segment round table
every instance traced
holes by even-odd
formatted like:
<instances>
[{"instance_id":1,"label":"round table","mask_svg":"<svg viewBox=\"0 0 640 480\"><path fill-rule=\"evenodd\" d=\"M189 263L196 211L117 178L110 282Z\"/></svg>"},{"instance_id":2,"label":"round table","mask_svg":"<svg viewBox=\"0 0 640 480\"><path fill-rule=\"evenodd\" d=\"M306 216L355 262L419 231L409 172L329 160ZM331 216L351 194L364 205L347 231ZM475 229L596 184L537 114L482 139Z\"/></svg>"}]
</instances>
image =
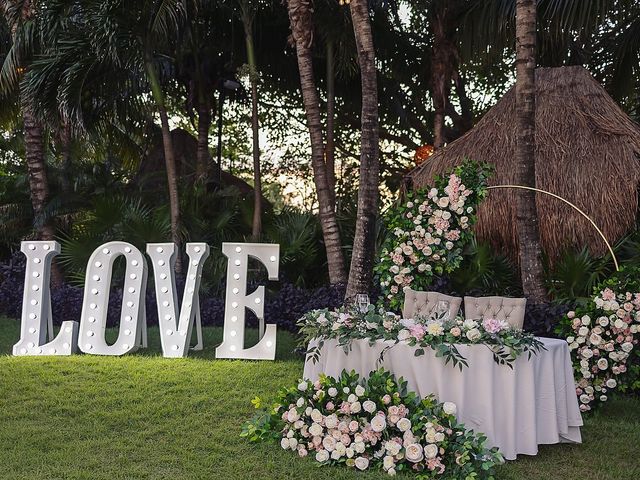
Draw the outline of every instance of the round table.
<instances>
[{"instance_id":1,"label":"round table","mask_svg":"<svg viewBox=\"0 0 640 480\"><path fill-rule=\"evenodd\" d=\"M382 367L407 381L410 388L422 397L434 393L440 402L449 401L457 405L458 420L468 428L486 434L489 446L497 446L506 459L513 460L518 454L537 455L539 444L551 444L564 442L581 443L580 428L583 424L575 391L573 371L568 347L565 341L539 337L546 349L528 359L526 354L516 359L511 368L496 363L490 350L484 345L455 345L469 364L461 370L449 364L445 365L443 358L436 357L433 350L425 348L425 355L415 357L415 348L403 342L397 343L379 340L371 345L369 340L353 340L348 354L335 340L325 340L317 364L307 355L303 378L315 381L321 373L336 377L344 370L354 370L365 377L372 371ZM381 363L377 362L384 347L391 347L386 352ZM318 343L312 341L310 348Z\"/></svg>"}]
</instances>

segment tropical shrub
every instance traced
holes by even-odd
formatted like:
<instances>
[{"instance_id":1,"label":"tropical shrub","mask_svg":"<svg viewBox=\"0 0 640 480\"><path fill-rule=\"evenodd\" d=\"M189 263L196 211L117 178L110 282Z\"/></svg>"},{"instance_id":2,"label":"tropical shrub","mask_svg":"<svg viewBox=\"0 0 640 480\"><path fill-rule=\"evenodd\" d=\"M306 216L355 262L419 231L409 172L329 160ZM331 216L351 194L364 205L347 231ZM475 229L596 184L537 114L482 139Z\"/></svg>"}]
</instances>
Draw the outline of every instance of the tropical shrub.
<instances>
[{"instance_id":1,"label":"tropical shrub","mask_svg":"<svg viewBox=\"0 0 640 480\"><path fill-rule=\"evenodd\" d=\"M471 228L476 222L477 207L487 193L487 181L492 169L486 164L466 160L463 164L453 169L449 174L435 177L433 188L415 191L407 194L407 201L390 210L386 221L389 234L383 246L380 259L375 269L385 299L392 308L398 308L402 302L401 292L408 287L417 290L426 290L433 282L435 277L451 273L460 267L463 259L463 250L473 237Z\"/></svg>"}]
</instances>

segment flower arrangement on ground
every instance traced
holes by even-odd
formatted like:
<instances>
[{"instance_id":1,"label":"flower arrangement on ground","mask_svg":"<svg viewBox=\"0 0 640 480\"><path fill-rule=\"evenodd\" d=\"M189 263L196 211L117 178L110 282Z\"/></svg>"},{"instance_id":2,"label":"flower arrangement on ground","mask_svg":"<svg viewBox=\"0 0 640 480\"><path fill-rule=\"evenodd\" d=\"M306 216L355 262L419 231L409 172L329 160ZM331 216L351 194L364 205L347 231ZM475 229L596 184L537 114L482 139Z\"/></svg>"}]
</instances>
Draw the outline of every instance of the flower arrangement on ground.
<instances>
[{"instance_id":1,"label":"flower arrangement on ground","mask_svg":"<svg viewBox=\"0 0 640 480\"><path fill-rule=\"evenodd\" d=\"M607 401L609 393L615 389L638 388L638 363L637 345L639 340L640 320L640 293L618 292L608 287L601 290L587 306L568 313L560 329L567 335L567 341L572 352L574 367L577 374L576 381L576 391L582 412L590 411L597 404ZM630 366L630 359L635 361Z\"/></svg>"},{"instance_id":2,"label":"flower arrangement on ground","mask_svg":"<svg viewBox=\"0 0 640 480\"><path fill-rule=\"evenodd\" d=\"M465 429L456 419L456 405L450 402L440 403L432 396L422 399L407 390L407 383L401 378L397 381L392 374L382 369L371 373L367 379L361 379L357 374L344 371L339 379L323 376L315 382L301 380L299 385L279 391L278 402L270 409L263 409L250 421L244 424L242 435L253 441L278 438L282 449L294 451L301 457L310 456L323 465L341 465L361 471L382 470L391 476L403 471L415 471L420 479L492 479L494 467L504 461L497 449L486 449L484 436ZM262 408L260 399L254 399L257 408Z\"/></svg>"},{"instance_id":3,"label":"flower arrangement on ground","mask_svg":"<svg viewBox=\"0 0 640 480\"><path fill-rule=\"evenodd\" d=\"M497 363L512 366L513 361L522 354L534 355L544 348L543 344L531 334L520 329L515 329L505 321L489 318L482 320L465 319L458 317L451 319L435 316L410 319L403 319L398 315L370 305L365 313L354 308L342 307L336 310L325 309L308 312L298 321L303 347L311 346L307 352L315 362L325 341L333 338L348 352L353 339L367 339L371 342L382 340L394 342L389 348L401 342L416 347L415 356L424 355L426 347L435 350L437 356L444 358L446 363L451 362L460 368L467 365L466 360L456 348L455 344L483 344L490 348Z\"/></svg>"},{"instance_id":4,"label":"flower arrangement on ground","mask_svg":"<svg viewBox=\"0 0 640 480\"><path fill-rule=\"evenodd\" d=\"M386 223L390 233L383 246L380 260L375 269L378 276L384 297L392 308L399 308L402 299L398 297L407 286L417 290L425 290L433 281L434 276L452 272L460 266L464 246L474 237L471 228L476 221L476 213L478 205L487 195L487 179L492 169L486 164L466 160L447 175L437 176L434 180L434 188L408 193L406 202L392 209L389 214Z\"/></svg>"}]
</instances>

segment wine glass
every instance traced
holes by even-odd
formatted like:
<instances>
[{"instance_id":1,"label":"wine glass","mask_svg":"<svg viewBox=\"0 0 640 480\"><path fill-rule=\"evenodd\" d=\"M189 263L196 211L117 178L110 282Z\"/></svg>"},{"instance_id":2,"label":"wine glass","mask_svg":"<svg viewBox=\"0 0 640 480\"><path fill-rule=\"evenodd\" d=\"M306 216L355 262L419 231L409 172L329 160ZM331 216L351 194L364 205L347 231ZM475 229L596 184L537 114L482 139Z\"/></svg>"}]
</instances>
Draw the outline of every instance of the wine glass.
<instances>
[{"instance_id":1,"label":"wine glass","mask_svg":"<svg viewBox=\"0 0 640 480\"><path fill-rule=\"evenodd\" d=\"M441 300L437 302L436 309L437 318L443 321L443 322L448 320L449 319L450 309L450 303L445 300Z\"/></svg>"},{"instance_id":2,"label":"wine glass","mask_svg":"<svg viewBox=\"0 0 640 480\"><path fill-rule=\"evenodd\" d=\"M369 297L367 294L357 294L356 297L356 301L358 308L361 313L366 313L368 310L370 302Z\"/></svg>"}]
</instances>

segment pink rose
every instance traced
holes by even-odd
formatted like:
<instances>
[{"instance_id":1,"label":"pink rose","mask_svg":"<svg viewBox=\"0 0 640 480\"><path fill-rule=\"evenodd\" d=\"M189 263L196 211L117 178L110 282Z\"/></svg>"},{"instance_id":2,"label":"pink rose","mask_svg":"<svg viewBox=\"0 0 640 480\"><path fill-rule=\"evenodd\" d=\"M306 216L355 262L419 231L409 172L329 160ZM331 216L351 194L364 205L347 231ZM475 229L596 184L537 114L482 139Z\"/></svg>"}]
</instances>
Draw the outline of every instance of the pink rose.
<instances>
[{"instance_id":1,"label":"pink rose","mask_svg":"<svg viewBox=\"0 0 640 480\"><path fill-rule=\"evenodd\" d=\"M354 420L349 423L349 429L351 432L355 432L358 431L359 427L359 423L356 421Z\"/></svg>"},{"instance_id":2,"label":"pink rose","mask_svg":"<svg viewBox=\"0 0 640 480\"><path fill-rule=\"evenodd\" d=\"M456 336L454 337L458 337L461 335L461 331L459 327L453 327L450 331L451 335Z\"/></svg>"},{"instance_id":3,"label":"pink rose","mask_svg":"<svg viewBox=\"0 0 640 480\"><path fill-rule=\"evenodd\" d=\"M382 402L386 405L387 405L391 402L391 398L389 394L387 394L382 397Z\"/></svg>"},{"instance_id":4,"label":"pink rose","mask_svg":"<svg viewBox=\"0 0 640 480\"><path fill-rule=\"evenodd\" d=\"M333 411L335 408L335 406L333 402L329 401L326 405L326 409L329 411Z\"/></svg>"}]
</instances>

